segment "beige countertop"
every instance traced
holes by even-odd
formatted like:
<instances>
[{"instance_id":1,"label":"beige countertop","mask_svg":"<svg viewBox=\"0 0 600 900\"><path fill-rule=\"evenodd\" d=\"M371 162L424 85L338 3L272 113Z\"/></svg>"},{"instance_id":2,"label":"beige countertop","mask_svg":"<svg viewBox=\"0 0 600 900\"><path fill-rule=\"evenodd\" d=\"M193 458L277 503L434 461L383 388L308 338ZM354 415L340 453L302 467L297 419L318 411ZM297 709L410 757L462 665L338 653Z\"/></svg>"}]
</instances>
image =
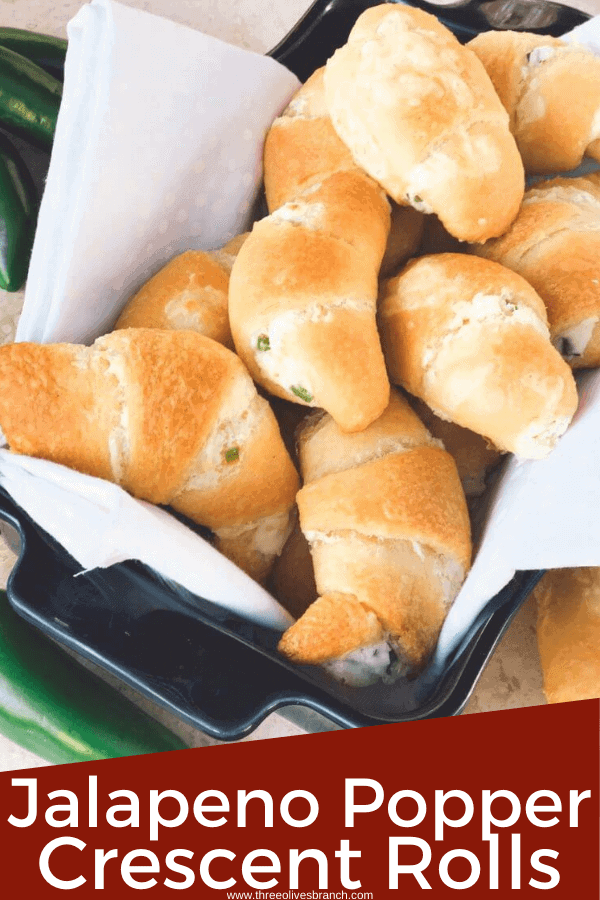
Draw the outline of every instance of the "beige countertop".
<instances>
[{"instance_id":1,"label":"beige countertop","mask_svg":"<svg viewBox=\"0 0 600 900\"><path fill-rule=\"evenodd\" d=\"M311 4L307 0L128 0L128 4L185 24L233 44L264 53L278 43ZM535 620L531 604L527 603L515 619L482 676L467 707L466 714L540 704L544 702L535 637ZM1 25L23 28L64 37L66 24L83 4L81 0L0 0L0 21ZM119 689L175 730L192 746L204 746L215 742L196 730L179 722L128 688L119 684ZM0 736L0 771L45 765L45 761ZM5 294L0 291L0 342L10 341L14 333L14 325L23 301L23 293ZM303 733L304 729L275 713L246 740L254 740ZM9 550L0 548L0 583L6 578L13 560ZM590 13L600 12L600 0L576 0L571 4Z\"/></svg>"}]
</instances>

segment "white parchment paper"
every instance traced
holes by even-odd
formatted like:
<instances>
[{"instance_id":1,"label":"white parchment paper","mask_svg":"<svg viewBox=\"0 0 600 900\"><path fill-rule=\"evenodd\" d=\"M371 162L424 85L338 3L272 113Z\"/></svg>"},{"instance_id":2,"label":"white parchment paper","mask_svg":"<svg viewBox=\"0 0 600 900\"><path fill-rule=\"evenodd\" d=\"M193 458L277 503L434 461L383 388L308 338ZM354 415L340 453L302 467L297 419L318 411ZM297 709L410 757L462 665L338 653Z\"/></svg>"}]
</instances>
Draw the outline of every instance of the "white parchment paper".
<instances>
[{"instance_id":1,"label":"white parchment paper","mask_svg":"<svg viewBox=\"0 0 600 900\"><path fill-rule=\"evenodd\" d=\"M262 150L266 130L300 85L294 75L270 58L242 50L165 19L107 0L92 0L69 23L64 90L46 187L42 202L17 340L89 343L109 330L128 297L178 251L219 247L248 226L253 204L262 181ZM197 594L282 631L293 619L268 593L207 543L165 512L133 498L118 487L47 462L0 452L0 481L22 507L81 563L83 569L107 566L125 559L138 559Z\"/></svg>"},{"instance_id":2,"label":"white parchment paper","mask_svg":"<svg viewBox=\"0 0 600 900\"><path fill-rule=\"evenodd\" d=\"M0 467L3 485L23 509L32 510L39 525L56 539L83 566L82 571L131 559L142 560L166 578L182 585L192 592L268 626L283 630L294 620L264 589L209 544L161 508L133 498L117 486L106 481L81 474L65 467L29 457L18 457L6 450L0 450Z\"/></svg>"},{"instance_id":3,"label":"white parchment paper","mask_svg":"<svg viewBox=\"0 0 600 900\"><path fill-rule=\"evenodd\" d=\"M261 175L261 149L266 129L298 86L296 78L272 60L233 48L186 28L106 0L94 0L70 22L64 96L17 338L21 340L88 342L108 330L126 299L145 279L175 253L191 246L217 247L245 228ZM600 372L579 376L581 403L573 424L549 459L542 461L509 461L490 510L475 564L445 623L437 652L440 663L489 599L508 582L516 570L600 564ZM172 553L182 533L178 522L161 555L161 534L170 528L168 515L128 496L121 490L57 466L1 453L0 479L21 506L54 535L85 568L110 565L118 559L139 558L170 577ZM284 629L289 618L268 594L193 534L196 544L186 559L177 554L176 578L192 591ZM580 42L600 45L600 18L577 29ZM149 529L160 536L147 545Z\"/></svg>"},{"instance_id":4,"label":"white parchment paper","mask_svg":"<svg viewBox=\"0 0 600 900\"><path fill-rule=\"evenodd\" d=\"M63 95L47 183L42 202L17 340L88 342L109 331L126 299L175 254L189 248L213 249L246 229L262 176L262 148L267 129L300 84L290 72L270 58L242 50L165 19L107 0L95 0L82 8L67 27L69 41Z\"/></svg>"}]
</instances>

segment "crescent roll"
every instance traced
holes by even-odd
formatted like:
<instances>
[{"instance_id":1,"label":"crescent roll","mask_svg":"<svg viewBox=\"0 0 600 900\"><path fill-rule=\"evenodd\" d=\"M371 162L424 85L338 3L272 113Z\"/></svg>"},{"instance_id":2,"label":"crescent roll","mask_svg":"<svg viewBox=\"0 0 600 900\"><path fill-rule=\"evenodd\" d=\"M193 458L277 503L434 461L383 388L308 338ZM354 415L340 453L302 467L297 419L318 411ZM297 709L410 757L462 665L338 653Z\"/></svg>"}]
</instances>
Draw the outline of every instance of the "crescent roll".
<instances>
[{"instance_id":1,"label":"crescent roll","mask_svg":"<svg viewBox=\"0 0 600 900\"><path fill-rule=\"evenodd\" d=\"M524 192L524 171L515 141L509 130L509 119L485 70L473 52L463 46L433 15L404 5L388 3L366 10L357 20L346 44L327 61L325 76L326 99L334 127L357 161L399 204L409 204L423 212L437 214L448 231L458 239L479 242L503 233L516 215Z\"/></svg>"},{"instance_id":2,"label":"crescent roll","mask_svg":"<svg viewBox=\"0 0 600 900\"><path fill-rule=\"evenodd\" d=\"M259 397L248 373L236 355L213 340L193 332L126 329L100 338L90 347L67 344L43 345L20 343L0 347L0 425L12 451L43 458L116 483L135 496L157 504L167 504L216 533L218 549L258 580L263 580L284 543L293 524L291 517L299 479L282 442L269 402Z\"/></svg>"},{"instance_id":3,"label":"crescent roll","mask_svg":"<svg viewBox=\"0 0 600 900\"><path fill-rule=\"evenodd\" d=\"M390 207L380 186L358 169L330 124L323 102L322 70L317 72L302 88L268 134L265 149L265 186L271 214L256 224L235 261L230 279L229 312L235 348L256 381L276 396L301 404L326 409L345 431L362 430L382 413L389 399L389 385L376 324L377 278L390 226Z\"/></svg>"},{"instance_id":4,"label":"crescent roll","mask_svg":"<svg viewBox=\"0 0 600 900\"><path fill-rule=\"evenodd\" d=\"M299 436L299 452L305 484L297 496L301 528L310 545L319 597L283 636L278 647L287 658L302 664L329 664L338 675L361 666L391 667L389 647L393 648L403 670L414 670L422 666L434 648L443 620L467 573L471 555L470 528L466 504L454 461L431 436L399 392L393 391L386 412L361 434L344 434L329 415L311 417Z\"/></svg>"},{"instance_id":5,"label":"crescent roll","mask_svg":"<svg viewBox=\"0 0 600 900\"><path fill-rule=\"evenodd\" d=\"M496 447L529 459L547 456L568 426L578 405L577 391L571 370L551 343L543 301L523 278L495 262L461 254L440 254L421 258L408 264L401 274L383 285L380 307L380 327L391 379L422 399L436 414L486 437Z\"/></svg>"},{"instance_id":6,"label":"crescent roll","mask_svg":"<svg viewBox=\"0 0 600 900\"><path fill-rule=\"evenodd\" d=\"M600 59L585 47L550 37L511 31L489 31L479 35L468 44L468 48L475 53L484 65L505 108L509 113L511 131L515 136L527 173L550 173L568 171L580 165L584 155L600 160Z\"/></svg>"},{"instance_id":7,"label":"crescent roll","mask_svg":"<svg viewBox=\"0 0 600 900\"><path fill-rule=\"evenodd\" d=\"M507 233L501 237L471 248L475 253L498 262L523 276L535 289L546 305L552 342L573 369L600 366L600 185L596 176L575 178L559 178L537 184L526 192L523 204L517 218Z\"/></svg>"},{"instance_id":8,"label":"crescent roll","mask_svg":"<svg viewBox=\"0 0 600 900\"><path fill-rule=\"evenodd\" d=\"M239 235L220 250L212 251L189 250L175 257L149 280L127 303L114 326L114 330L129 328L152 328L196 331L232 349L233 345L228 316L228 295L229 275L236 255L247 235Z\"/></svg>"},{"instance_id":9,"label":"crescent roll","mask_svg":"<svg viewBox=\"0 0 600 900\"><path fill-rule=\"evenodd\" d=\"M534 590L534 596L537 602L537 640L544 681L544 692L549 703L581 700L600 697L600 568L595 568L554 569L546 573Z\"/></svg>"}]
</instances>

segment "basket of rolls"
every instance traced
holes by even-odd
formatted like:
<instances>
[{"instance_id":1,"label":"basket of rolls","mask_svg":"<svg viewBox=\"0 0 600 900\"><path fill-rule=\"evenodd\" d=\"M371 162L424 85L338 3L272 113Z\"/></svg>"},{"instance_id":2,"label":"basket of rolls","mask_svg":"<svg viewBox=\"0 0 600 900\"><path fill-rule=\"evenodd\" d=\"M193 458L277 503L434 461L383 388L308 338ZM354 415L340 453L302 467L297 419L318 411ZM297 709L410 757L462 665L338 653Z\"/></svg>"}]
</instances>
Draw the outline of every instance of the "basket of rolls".
<instances>
[{"instance_id":1,"label":"basket of rolls","mask_svg":"<svg viewBox=\"0 0 600 900\"><path fill-rule=\"evenodd\" d=\"M464 45L430 12L386 2L365 10L303 85L273 68L259 77L278 80L267 122L243 133L259 157L248 156L243 202L218 235L197 235L186 213L171 209L169 224L149 223L125 239L94 224L93 188L80 184L72 232L76 249L79 230L119 248L103 283L92 283L64 230L62 265L50 286L41 287L49 258L48 225L61 199L60 169L69 158L73 109L61 111L18 341L0 348L0 426L6 439L0 469L10 519L41 530L54 555L66 552L82 596L86 579L106 600L111 567L131 574L130 591L145 591L188 624L186 659L176 677L186 690L173 693L174 676L133 663L112 634L103 646L73 621L62 632L54 607L34 604L17 572L10 598L23 615L218 737L239 737L277 706L304 703L346 727L451 714L460 711L495 643L544 568L569 565L600 565L600 540L579 541L578 526L561 518L568 503L587 505L581 491L596 492L591 435L600 444L600 390L591 371L600 365L600 175L572 173L585 159L600 160L600 59L580 43L510 31L486 32ZM66 491L72 469L87 503L101 481L118 486L119 509L133 498L145 515L153 504L198 535L196 586L209 565L221 594L176 588L157 555L122 554L151 567L146 573L114 558L78 552L77 534L64 540L27 506L17 476L46 477L30 460L46 462ZM202 648L189 647L194 620L229 642L226 662L211 660L210 682L221 686L220 700L206 701ZM229 613L216 612L233 566L242 572ZM100 0L125 34L134 11ZM90 133L110 142L121 138L111 120ZM129 199L117 232L136 231ZM220 212L194 185L195 208ZM270 613L254 615L251 598L260 596ZM574 127L561 128L567 94ZM202 182L207 166L185 165ZM191 190L186 180L172 189L181 198ZM133 605L113 599L122 616Z\"/></svg>"}]
</instances>

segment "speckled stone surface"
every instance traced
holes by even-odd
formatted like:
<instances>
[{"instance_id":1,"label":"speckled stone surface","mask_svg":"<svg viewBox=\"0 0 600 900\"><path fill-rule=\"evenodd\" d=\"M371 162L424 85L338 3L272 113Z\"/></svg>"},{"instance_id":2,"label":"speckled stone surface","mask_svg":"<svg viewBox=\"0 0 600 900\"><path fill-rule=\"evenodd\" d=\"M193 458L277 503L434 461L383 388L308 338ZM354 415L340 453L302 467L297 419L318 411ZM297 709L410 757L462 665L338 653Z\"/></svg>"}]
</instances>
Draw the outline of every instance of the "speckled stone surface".
<instances>
[{"instance_id":1,"label":"speckled stone surface","mask_svg":"<svg viewBox=\"0 0 600 900\"><path fill-rule=\"evenodd\" d=\"M128 4L191 26L236 45L262 53L276 45L310 6L308 0L137 0ZM534 610L529 602L515 619L478 683L466 710L466 714L541 704L544 700L535 637ZM66 36L66 24L83 4L79 0L0 0L0 21L2 25L29 29L59 36ZM135 692L112 679L108 679L120 690L179 734L190 746L201 747L217 743L194 729L178 721ZM301 724L295 724L280 715L271 715L247 740L259 740L303 733L307 730L322 730L324 723L317 718L303 717ZM0 736L0 771L48 765L45 761ZM0 291L0 343L11 341L23 298L22 293L6 294ZM10 551L0 543L0 583L4 583L14 560ZM573 5L592 13L600 12L600 0L577 0Z\"/></svg>"}]
</instances>

